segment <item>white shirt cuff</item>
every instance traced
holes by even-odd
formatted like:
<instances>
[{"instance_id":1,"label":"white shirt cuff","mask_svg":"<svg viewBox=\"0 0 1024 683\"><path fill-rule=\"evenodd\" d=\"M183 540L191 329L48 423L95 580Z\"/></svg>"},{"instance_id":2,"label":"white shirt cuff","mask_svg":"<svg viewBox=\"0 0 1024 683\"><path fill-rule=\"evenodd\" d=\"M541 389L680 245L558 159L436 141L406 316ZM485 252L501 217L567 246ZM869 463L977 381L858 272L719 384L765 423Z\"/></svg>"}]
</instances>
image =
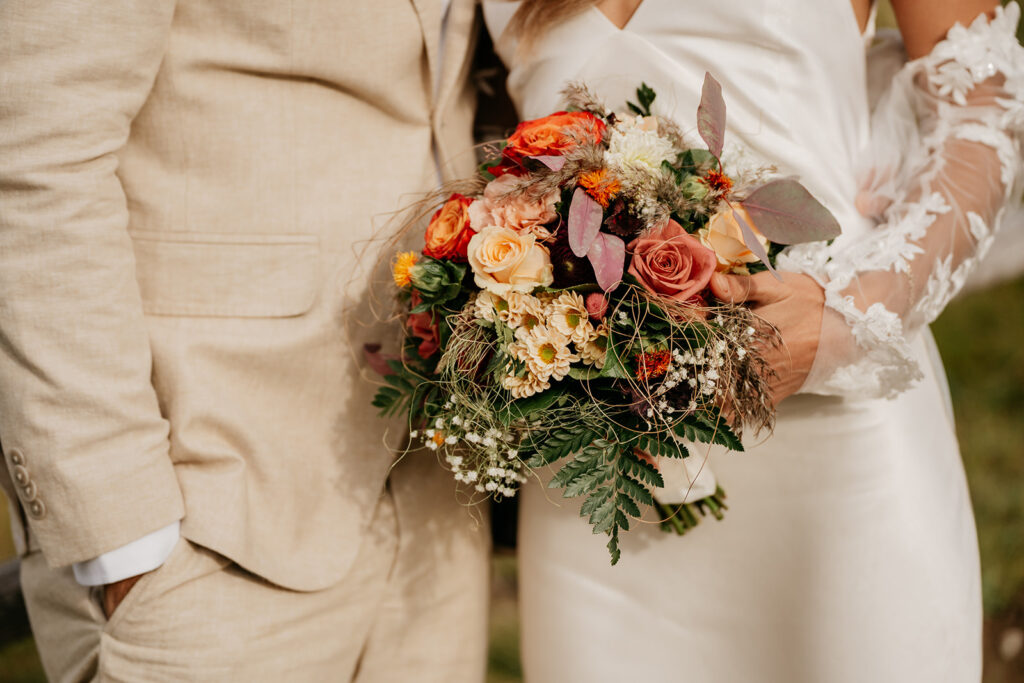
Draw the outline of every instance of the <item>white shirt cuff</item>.
<instances>
[{"instance_id":1,"label":"white shirt cuff","mask_svg":"<svg viewBox=\"0 0 1024 683\"><path fill-rule=\"evenodd\" d=\"M75 579L80 585L89 586L104 585L149 572L161 566L166 560L180 538L180 520L127 544L91 560L72 564Z\"/></svg>"}]
</instances>

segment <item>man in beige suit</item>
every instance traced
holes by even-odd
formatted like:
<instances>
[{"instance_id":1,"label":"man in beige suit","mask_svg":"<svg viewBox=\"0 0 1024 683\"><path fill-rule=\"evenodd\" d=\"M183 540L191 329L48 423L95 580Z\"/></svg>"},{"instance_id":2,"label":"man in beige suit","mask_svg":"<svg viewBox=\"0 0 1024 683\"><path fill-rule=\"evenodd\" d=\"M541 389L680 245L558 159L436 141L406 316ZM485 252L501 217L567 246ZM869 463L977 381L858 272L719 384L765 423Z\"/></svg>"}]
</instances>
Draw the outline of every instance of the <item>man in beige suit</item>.
<instances>
[{"instance_id":1,"label":"man in beige suit","mask_svg":"<svg viewBox=\"0 0 1024 683\"><path fill-rule=\"evenodd\" d=\"M351 304L365 297L369 264L362 250L397 204L437 185L438 167L449 178L472 171L470 128L473 102L466 75L474 8L467 0L226 0L3 0L0 4L0 439L4 463L0 484L14 502L23 547L22 580L47 676L56 681L477 681L483 679L488 541L479 514L458 505L448 475L429 457L409 455L392 467L400 434L387 433L368 403L374 387L362 377L354 348L380 333L355 324Z\"/></svg>"}]
</instances>

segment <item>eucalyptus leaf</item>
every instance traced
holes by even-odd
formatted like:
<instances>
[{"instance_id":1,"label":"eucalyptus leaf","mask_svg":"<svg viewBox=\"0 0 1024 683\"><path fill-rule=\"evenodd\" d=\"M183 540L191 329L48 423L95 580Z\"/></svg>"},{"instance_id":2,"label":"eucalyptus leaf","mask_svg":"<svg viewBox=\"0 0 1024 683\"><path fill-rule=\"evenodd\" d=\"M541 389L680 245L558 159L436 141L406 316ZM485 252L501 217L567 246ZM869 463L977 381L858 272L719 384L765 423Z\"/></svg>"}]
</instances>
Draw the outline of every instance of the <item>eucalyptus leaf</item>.
<instances>
[{"instance_id":1,"label":"eucalyptus leaf","mask_svg":"<svg viewBox=\"0 0 1024 683\"><path fill-rule=\"evenodd\" d=\"M793 178L773 180L754 190L742 203L760 232L771 241L780 244L798 244L833 239L841 233L841 227L831 212L812 196L806 188Z\"/></svg>"},{"instance_id":2,"label":"eucalyptus leaf","mask_svg":"<svg viewBox=\"0 0 1024 683\"><path fill-rule=\"evenodd\" d=\"M745 244L751 251L767 268L780 282L782 279L773 266L765 249L754 233L751 227L740 212L736 211L731 212L739 224Z\"/></svg>"},{"instance_id":3,"label":"eucalyptus leaf","mask_svg":"<svg viewBox=\"0 0 1024 683\"><path fill-rule=\"evenodd\" d=\"M595 273L598 284L605 293L611 292L620 284L625 267L625 259L626 249L625 242L618 236L599 232L593 241L587 254Z\"/></svg>"},{"instance_id":4,"label":"eucalyptus leaf","mask_svg":"<svg viewBox=\"0 0 1024 683\"><path fill-rule=\"evenodd\" d=\"M702 91L702 97L698 108L697 119L698 131L701 137L707 145L709 150L716 158L720 158L723 151L726 121L726 106L723 98L721 85L710 73L706 73Z\"/></svg>"},{"instance_id":5,"label":"eucalyptus leaf","mask_svg":"<svg viewBox=\"0 0 1024 683\"><path fill-rule=\"evenodd\" d=\"M570 247L574 255L580 258L586 257L594 241L598 236L603 219L603 208L581 188L576 188L570 206L568 216L568 235Z\"/></svg>"},{"instance_id":6,"label":"eucalyptus leaf","mask_svg":"<svg viewBox=\"0 0 1024 683\"><path fill-rule=\"evenodd\" d=\"M562 170L566 162L565 157L552 155L540 155L538 156L527 157L541 163L549 169L556 172Z\"/></svg>"}]
</instances>

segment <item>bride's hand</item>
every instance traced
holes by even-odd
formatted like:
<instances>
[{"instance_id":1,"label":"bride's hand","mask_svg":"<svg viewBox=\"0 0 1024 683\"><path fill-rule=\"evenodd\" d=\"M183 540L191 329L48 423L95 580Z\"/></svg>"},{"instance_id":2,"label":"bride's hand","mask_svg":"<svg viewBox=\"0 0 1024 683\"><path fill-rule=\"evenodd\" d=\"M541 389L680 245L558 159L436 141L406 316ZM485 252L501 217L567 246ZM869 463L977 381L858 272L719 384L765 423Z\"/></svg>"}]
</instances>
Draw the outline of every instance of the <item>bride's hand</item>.
<instances>
[{"instance_id":1,"label":"bride's hand","mask_svg":"<svg viewBox=\"0 0 1024 683\"><path fill-rule=\"evenodd\" d=\"M800 389L810 372L818 348L824 305L824 291L810 276L789 272L780 272L781 282L767 271L750 276L715 274L710 283L712 293L721 300L734 303L747 302L755 314L777 327L782 339L782 345L763 350L766 360L776 373L771 382L776 405Z\"/></svg>"}]
</instances>

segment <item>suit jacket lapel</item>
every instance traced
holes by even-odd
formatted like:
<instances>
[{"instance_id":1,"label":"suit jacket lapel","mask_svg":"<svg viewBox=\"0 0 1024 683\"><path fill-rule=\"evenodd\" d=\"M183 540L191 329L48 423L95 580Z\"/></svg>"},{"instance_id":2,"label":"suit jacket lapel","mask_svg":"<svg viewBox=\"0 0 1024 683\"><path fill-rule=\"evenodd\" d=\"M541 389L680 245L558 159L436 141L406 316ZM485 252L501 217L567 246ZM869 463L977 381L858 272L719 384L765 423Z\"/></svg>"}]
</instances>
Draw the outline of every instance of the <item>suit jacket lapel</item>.
<instances>
[{"instance_id":1,"label":"suit jacket lapel","mask_svg":"<svg viewBox=\"0 0 1024 683\"><path fill-rule=\"evenodd\" d=\"M438 68L441 19L441 0L410 0L418 13L426 51L431 85L431 93L437 91L436 76Z\"/></svg>"},{"instance_id":2,"label":"suit jacket lapel","mask_svg":"<svg viewBox=\"0 0 1024 683\"><path fill-rule=\"evenodd\" d=\"M466 63L471 59L470 48L474 41L473 29L476 13L476 0L452 0L446 30L446 42L444 52L444 61L441 68L441 81L435 110L442 111L450 98L459 88Z\"/></svg>"}]
</instances>

